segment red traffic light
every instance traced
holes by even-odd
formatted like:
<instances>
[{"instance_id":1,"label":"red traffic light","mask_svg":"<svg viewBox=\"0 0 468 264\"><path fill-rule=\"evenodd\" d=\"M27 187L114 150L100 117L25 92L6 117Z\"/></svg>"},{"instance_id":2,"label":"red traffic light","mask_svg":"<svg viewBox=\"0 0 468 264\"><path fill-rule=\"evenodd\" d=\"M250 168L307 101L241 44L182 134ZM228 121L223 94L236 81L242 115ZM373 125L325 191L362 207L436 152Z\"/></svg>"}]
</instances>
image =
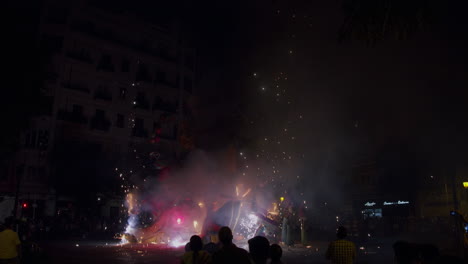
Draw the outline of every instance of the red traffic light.
<instances>
[{"instance_id":1,"label":"red traffic light","mask_svg":"<svg viewBox=\"0 0 468 264\"><path fill-rule=\"evenodd\" d=\"M23 208L27 208L28 206L28 204L27 203L23 203L22 206Z\"/></svg>"}]
</instances>

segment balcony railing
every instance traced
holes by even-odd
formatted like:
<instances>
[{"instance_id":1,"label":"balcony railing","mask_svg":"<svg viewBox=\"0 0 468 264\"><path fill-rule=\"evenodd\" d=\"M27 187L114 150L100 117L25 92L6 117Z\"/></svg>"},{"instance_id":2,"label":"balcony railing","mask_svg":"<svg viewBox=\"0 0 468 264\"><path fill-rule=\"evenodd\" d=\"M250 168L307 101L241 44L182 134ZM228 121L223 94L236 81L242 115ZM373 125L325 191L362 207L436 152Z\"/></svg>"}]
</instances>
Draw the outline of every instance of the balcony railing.
<instances>
[{"instance_id":1,"label":"balcony railing","mask_svg":"<svg viewBox=\"0 0 468 264\"><path fill-rule=\"evenodd\" d=\"M66 121L78 124L85 124L89 121L88 120L83 114L79 113L70 112L64 109L60 109L57 113L57 119L59 120Z\"/></svg>"},{"instance_id":2,"label":"balcony railing","mask_svg":"<svg viewBox=\"0 0 468 264\"><path fill-rule=\"evenodd\" d=\"M112 96L109 92L105 91L103 91L97 90L94 94L94 99L98 99L106 101L112 101Z\"/></svg>"},{"instance_id":3,"label":"balcony railing","mask_svg":"<svg viewBox=\"0 0 468 264\"><path fill-rule=\"evenodd\" d=\"M177 61L175 57L170 55L167 51L158 50L147 46L140 43L132 42L131 40L125 39L121 37L110 31L102 29L97 29L94 24L78 21L76 21L71 24L71 29L94 37L112 42L132 49L137 51L161 58L167 61L173 62Z\"/></svg>"},{"instance_id":4,"label":"balcony railing","mask_svg":"<svg viewBox=\"0 0 468 264\"><path fill-rule=\"evenodd\" d=\"M93 61L90 56L91 55L87 54L76 52L74 52L70 51L66 53L66 56L73 59L83 62L91 64L93 63Z\"/></svg>"},{"instance_id":5,"label":"balcony railing","mask_svg":"<svg viewBox=\"0 0 468 264\"><path fill-rule=\"evenodd\" d=\"M109 131L111 124L111 122L105 118L99 117L94 116L91 120L91 124L90 126L92 130L98 130L105 131Z\"/></svg>"},{"instance_id":6,"label":"balcony railing","mask_svg":"<svg viewBox=\"0 0 468 264\"><path fill-rule=\"evenodd\" d=\"M148 132L147 130L142 128L138 128L134 127L132 130L132 136L135 137L147 138L148 136Z\"/></svg>"},{"instance_id":7,"label":"balcony railing","mask_svg":"<svg viewBox=\"0 0 468 264\"><path fill-rule=\"evenodd\" d=\"M156 80L157 85L158 84L161 84L169 87L172 88L176 89L177 88L177 84L170 82L166 80Z\"/></svg>"},{"instance_id":8,"label":"balcony railing","mask_svg":"<svg viewBox=\"0 0 468 264\"><path fill-rule=\"evenodd\" d=\"M149 74L142 71L138 71L136 74L135 80L138 82L146 82L150 83L152 82L151 78Z\"/></svg>"},{"instance_id":9,"label":"balcony railing","mask_svg":"<svg viewBox=\"0 0 468 264\"><path fill-rule=\"evenodd\" d=\"M150 103L146 100L141 99L139 100L135 100L134 108L148 110L150 109Z\"/></svg>"},{"instance_id":10,"label":"balcony railing","mask_svg":"<svg viewBox=\"0 0 468 264\"><path fill-rule=\"evenodd\" d=\"M46 72L45 77L45 81L50 84L54 84L56 83L58 78L58 74L54 72L50 71L48 72Z\"/></svg>"},{"instance_id":11,"label":"balcony railing","mask_svg":"<svg viewBox=\"0 0 468 264\"><path fill-rule=\"evenodd\" d=\"M176 113L177 109L177 104L168 102L161 101L159 102L155 102L152 107L152 110L158 110L172 113Z\"/></svg>"},{"instance_id":12,"label":"balcony railing","mask_svg":"<svg viewBox=\"0 0 468 264\"><path fill-rule=\"evenodd\" d=\"M85 85L76 83L62 83L62 86L65 88L72 90L74 90L86 93L90 93L90 92L89 88Z\"/></svg>"}]
</instances>

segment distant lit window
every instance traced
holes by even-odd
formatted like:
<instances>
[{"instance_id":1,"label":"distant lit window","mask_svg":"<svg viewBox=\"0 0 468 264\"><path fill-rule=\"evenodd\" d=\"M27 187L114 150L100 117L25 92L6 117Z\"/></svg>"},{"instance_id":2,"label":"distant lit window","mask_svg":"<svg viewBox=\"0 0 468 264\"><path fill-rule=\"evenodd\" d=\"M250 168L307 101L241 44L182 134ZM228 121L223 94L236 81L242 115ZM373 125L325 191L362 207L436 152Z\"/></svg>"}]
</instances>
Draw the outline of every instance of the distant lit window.
<instances>
[{"instance_id":1,"label":"distant lit window","mask_svg":"<svg viewBox=\"0 0 468 264\"><path fill-rule=\"evenodd\" d=\"M364 219L371 218L381 218L382 216L382 209L378 208L374 209L364 209L362 212L362 214Z\"/></svg>"}]
</instances>

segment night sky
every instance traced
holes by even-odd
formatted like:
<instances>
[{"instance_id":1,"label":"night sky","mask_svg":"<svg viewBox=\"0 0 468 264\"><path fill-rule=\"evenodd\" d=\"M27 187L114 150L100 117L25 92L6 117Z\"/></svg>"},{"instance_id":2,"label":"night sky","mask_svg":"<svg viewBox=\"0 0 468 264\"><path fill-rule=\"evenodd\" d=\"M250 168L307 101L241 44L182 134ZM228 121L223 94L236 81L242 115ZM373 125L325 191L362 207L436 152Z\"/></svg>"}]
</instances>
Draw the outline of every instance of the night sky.
<instances>
[{"instance_id":1,"label":"night sky","mask_svg":"<svg viewBox=\"0 0 468 264\"><path fill-rule=\"evenodd\" d=\"M466 131L467 67L467 22L463 18L464 6L453 1L438 5L430 10L432 16L425 28L415 32L406 39L400 40L391 35L370 46L366 41L352 38L343 42L338 42L338 33L344 19L341 1L255 1L255 4L243 2L237 5L217 4L208 5L200 11L202 30L207 37L200 40L200 58L204 63L200 89L207 89L206 101L217 101L221 108L232 108L242 121L235 138L253 147L257 151L267 147L271 156L284 151L301 160L291 165L298 174L305 175L311 187L333 191L340 190L342 181L349 173L349 168L361 161L374 161L382 178L381 191L397 195L401 192L406 195L423 180L430 175L440 176L447 172L447 166L454 166L453 160L463 160L466 156L464 135ZM282 146L274 146L261 141L265 138L281 141ZM281 73L287 76L287 80L274 81Z\"/></svg>"}]
</instances>

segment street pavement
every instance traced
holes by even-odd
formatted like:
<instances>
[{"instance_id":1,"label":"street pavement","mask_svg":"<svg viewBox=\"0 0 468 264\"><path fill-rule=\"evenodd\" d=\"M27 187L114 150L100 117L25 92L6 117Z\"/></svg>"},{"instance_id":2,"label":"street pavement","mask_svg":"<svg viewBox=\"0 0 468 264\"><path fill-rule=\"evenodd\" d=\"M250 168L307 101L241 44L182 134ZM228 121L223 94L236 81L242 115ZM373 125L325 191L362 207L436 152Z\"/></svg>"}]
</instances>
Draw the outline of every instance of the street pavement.
<instances>
[{"instance_id":1,"label":"street pavement","mask_svg":"<svg viewBox=\"0 0 468 264\"><path fill-rule=\"evenodd\" d=\"M119 264L123 263L142 264L150 263L155 264L161 263L168 264L173 264L180 263L180 256L184 253L183 248L171 248L159 245L148 244L122 245L114 242L92 241L55 241L42 245L44 258L35 260L34 263L54 263L61 264L65 263L76 264L80 263L91 264L97 263L104 264ZM285 264L292 263L296 264L315 263L330 263L325 260L325 253L328 242L312 242L310 246L306 247L299 245L293 247L283 248L284 252L283 260ZM393 263L391 247L375 249L359 249L357 263Z\"/></svg>"}]
</instances>

